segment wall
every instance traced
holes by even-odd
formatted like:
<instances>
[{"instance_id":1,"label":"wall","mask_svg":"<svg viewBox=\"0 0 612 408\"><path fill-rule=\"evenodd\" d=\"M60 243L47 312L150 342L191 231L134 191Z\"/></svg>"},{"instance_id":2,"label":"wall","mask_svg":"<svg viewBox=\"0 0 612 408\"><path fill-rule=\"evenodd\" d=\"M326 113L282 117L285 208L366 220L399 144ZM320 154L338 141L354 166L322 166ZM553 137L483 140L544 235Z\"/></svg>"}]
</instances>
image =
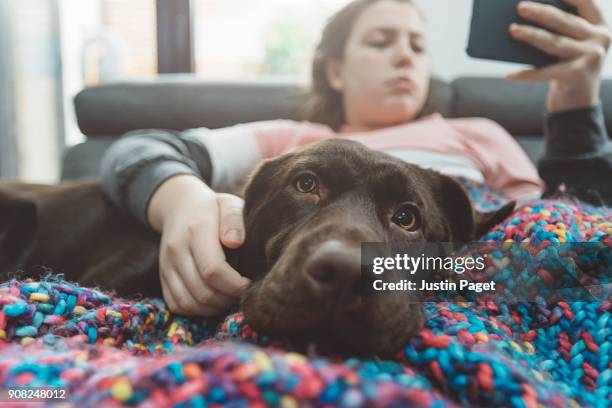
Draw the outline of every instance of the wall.
<instances>
[{"instance_id":1,"label":"wall","mask_svg":"<svg viewBox=\"0 0 612 408\"><path fill-rule=\"evenodd\" d=\"M522 65L495 62L470 58L465 52L469 31L469 25L471 16L472 0L415 0L424 12L427 18L429 47L437 75L445 79L451 79L457 76L472 75L504 76L508 73L521 69ZM599 1L604 11L607 21L612 22L612 0ZM612 63L609 56L604 67L604 76L612 79Z\"/></svg>"}]
</instances>

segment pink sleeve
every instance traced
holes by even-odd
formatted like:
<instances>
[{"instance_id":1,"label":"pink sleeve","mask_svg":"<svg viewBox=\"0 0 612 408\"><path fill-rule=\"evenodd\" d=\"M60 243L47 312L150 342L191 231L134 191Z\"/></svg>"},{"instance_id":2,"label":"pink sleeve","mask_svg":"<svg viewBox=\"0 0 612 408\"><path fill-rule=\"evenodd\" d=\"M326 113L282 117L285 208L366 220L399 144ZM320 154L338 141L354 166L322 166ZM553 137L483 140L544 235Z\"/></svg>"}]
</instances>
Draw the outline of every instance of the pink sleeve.
<instances>
[{"instance_id":1,"label":"pink sleeve","mask_svg":"<svg viewBox=\"0 0 612 408\"><path fill-rule=\"evenodd\" d=\"M470 150L481 168L485 181L488 186L501 192L510 199L539 198L543 192L544 184L540 178L534 165L521 147L504 128L492 120L481 118L467 118L450 120L451 125L463 135L465 144Z\"/></svg>"},{"instance_id":2,"label":"pink sleeve","mask_svg":"<svg viewBox=\"0 0 612 408\"><path fill-rule=\"evenodd\" d=\"M262 159L275 157L298 147L306 145L322 139L333 137L334 133L330 128L324 125L308 122L300 122L288 120L273 120L257 122L251 124L255 138L261 154Z\"/></svg>"}]
</instances>

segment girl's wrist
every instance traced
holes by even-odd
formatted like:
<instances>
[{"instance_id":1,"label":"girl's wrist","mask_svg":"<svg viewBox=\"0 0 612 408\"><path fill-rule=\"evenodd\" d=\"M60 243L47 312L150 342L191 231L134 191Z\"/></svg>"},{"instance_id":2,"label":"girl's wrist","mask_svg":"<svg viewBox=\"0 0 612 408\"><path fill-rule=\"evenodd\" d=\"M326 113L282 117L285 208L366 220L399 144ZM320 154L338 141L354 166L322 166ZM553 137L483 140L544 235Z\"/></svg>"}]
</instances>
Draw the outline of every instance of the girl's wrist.
<instances>
[{"instance_id":1,"label":"girl's wrist","mask_svg":"<svg viewBox=\"0 0 612 408\"><path fill-rule=\"evenodd\" d=\"M599 84L586 84L582 85L572 84L571 86L561 85L555 81L551 81L547 99L547 110L552 113L582 108L589 108L597 105L599 101Z\"/></svg>"},{"instance_id":2,"label":"girl's wrist","mask_svg":"<svg viewBox=\"0 0 612 408\"><path fill-rule=\"evenodd\" d=\"M151 198L147 210L147 219L149 223L156 231L161 232L165 222L175 211L179 211L183 204L195 197L201 196L204 200L214 194L214 191L204 183L201 179L196 176L188 174L181 174L170 178L163 182L155 192Z\"/></svg>"}]
</instances>

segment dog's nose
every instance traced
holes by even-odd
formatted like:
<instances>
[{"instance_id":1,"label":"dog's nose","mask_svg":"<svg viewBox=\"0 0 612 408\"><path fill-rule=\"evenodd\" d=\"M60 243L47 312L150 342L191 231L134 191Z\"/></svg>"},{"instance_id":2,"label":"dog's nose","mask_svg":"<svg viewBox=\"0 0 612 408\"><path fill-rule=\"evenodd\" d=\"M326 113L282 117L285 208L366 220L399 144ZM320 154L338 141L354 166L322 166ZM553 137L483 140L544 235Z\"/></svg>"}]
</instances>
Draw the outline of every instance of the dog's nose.
<instances>
[{"instance_id":1,"label":"dog's nose","mask_svg":"<svg viewBox=\"0 0 612 408\"><path fill-rule=\"evenodd\" d=\"M336 294L353 292L356 284L359 282L361 275L360 248L333 239L318 246L307 259L305 263L305 272L311 279L312 285L317 295Z\"/></svg>"}]
</instances>

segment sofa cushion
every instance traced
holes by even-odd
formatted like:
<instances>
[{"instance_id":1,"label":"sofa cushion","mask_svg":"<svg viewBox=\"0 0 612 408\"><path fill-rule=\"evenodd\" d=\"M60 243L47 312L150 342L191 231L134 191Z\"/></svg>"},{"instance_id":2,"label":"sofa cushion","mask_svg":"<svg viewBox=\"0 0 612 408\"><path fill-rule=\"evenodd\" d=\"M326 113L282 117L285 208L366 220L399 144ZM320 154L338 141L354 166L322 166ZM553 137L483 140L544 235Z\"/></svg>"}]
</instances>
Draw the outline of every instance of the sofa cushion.
<instances>
[{"instance_id":1,"label":"sofa cushion","mask_svg":"<svg viewBox=\"0 0 612 408\"><path fill-rule=\"evenodd\" d=\"M541 135L546 112L545 103L548 85L544 83L514 82L502 78L486 77L463 77L452 81L454 97L451 112L451 117L464 117L481 116L494 120L505 128L513 135ZM612 130L612 80L603 80L601 90L601 96L607 128Z\"/></svg>"},{"instance_id":2,"label":"sofa cushion","mask_svg":"<svg viewBox=\"0 0 612 408\"><path fill-rule=\"evenodd\" d=\"M307 96L306 90L293 83L268 83L264 82L248 83L227 83L199 81L190 76L162 76L156 81L121 82L86 88L75 97L75 108L80 129L88 137L118 136L130 130L149 128L176 129L180 130L199 127L218 128L225 127L240 123L277 119L287 119L300 120L302 116L300 108ZM449 116L452 97L452 89L450 85L434 78L428 100L423 115L437 111Z\"/></svg>"},{"instance_id":3,"label":"sofa cushion","mask_svg":"<svg viewBox=\"0 0 612 408\"><path fill-rule=\"evenodd\" d=\"M164 79L164 80L145 82L121 82L86 88L75 97L75 106L78 123L81 130L87 137L117 136L131 130L147 128L182 129L202 127L217 128L229 126L239 123L278 118L289 119L299 119L300 90L295 84L265 83L227 83L209 82L181 79Z\"/></svg>"}]
</instances>

